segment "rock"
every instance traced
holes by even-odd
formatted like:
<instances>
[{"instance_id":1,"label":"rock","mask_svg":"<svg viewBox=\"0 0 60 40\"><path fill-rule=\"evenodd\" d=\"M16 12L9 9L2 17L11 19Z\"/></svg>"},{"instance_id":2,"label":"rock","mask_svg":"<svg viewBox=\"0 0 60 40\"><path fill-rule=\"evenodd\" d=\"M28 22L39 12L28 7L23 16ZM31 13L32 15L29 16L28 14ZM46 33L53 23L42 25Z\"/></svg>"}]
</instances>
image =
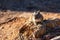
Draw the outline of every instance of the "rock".
<instances>
[{"instance_id":1,"label":"rock","mask_svg":"<svg viewBox=\"0 0 60 40\"><path fill-rule=\"evenodd\" d=\"M51 20L47 20L46 23L44 23L46 27L52 28L56 27L56 25L55 21Z\"/></svg>"},{"instance_id":2,"label":"rock","mask_svg":"<svg viewBox=\"0 0 60 40\"><path fill-rule=\"evenodd\" d=\"M56 26L60 26L60 19L56 19L58 20L55 20Z\"/></svg>"},{"instance_id":3,"label":"rock","mask_svg":"<svg viewBox=\"0 0 60 40\"><path fill-rule=\"evenodd\" d=\"M52 28L60 26L60 20L48 20L45 22L46 26L47 27L48 27Z\"/></svg>"}]
</instances>

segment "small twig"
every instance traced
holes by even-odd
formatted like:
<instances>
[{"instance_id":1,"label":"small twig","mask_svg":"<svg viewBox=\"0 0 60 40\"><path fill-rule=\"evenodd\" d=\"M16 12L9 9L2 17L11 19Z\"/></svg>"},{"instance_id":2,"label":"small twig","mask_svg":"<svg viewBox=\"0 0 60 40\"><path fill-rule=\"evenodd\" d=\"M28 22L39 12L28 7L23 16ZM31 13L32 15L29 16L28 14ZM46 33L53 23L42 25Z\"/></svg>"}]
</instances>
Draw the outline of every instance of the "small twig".
<instances>
[{"instance_id":1,"label":"small twig","mask_svg":"<svg viewBox=\"0 0 60 40\"><path fill-rule=\"evenodd\" d=\"M56 36L58 37L55 37L49 40L60 40L60 36Z\"/></svg>"}]
</instances>

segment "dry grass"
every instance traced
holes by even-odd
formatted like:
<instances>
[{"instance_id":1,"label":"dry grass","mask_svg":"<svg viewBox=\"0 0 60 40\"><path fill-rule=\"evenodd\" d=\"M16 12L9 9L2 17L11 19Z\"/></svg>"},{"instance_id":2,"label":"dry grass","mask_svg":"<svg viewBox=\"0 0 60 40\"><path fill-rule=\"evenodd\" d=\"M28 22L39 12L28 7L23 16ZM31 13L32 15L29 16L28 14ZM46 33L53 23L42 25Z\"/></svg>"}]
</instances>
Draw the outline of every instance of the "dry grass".
<instances>
[{"instance_id":1,"label":"dry grass","mask_svg":"<svg viewBox=\"0 0 60 40\"><path fill-rule=\"evenodd\" d=\"M44 20L41 21L44 21L46 19L48 22L43 22L43 24L39 23L40 25L39 26L38 25L35 25L33 23L31 23L32 22L32 17L33 17L32 12L10 12L9 10L8 12L2 12L0 15L2 15L2 16L0 17L0 40L21 40L22 38L19 37L23 36L24 39L23 40L30 40L30 38L33 40L34 40L34 39L37 40L37 39L40 39L43 40L43 38L47 39L45 37L45 34L48 35L48 32L46 32L48 30L49 32L50 33L49 29L46 29L48 27L48 28L55 28L56 26L60 26L60 20L58 20L58 19L60 19L60 14L57 13L47 13L47 12L41 12L42 15ZM43 38L40 37L43 37ZM49 36L48 39L49 39ZM12 13L10 14L10 13ZM3 15L2 14L3 14ZM49 19L49 20L48 19ZM57 20L56 19L57 19ZM51 30L51 29L50 29Z\"/></svg>"}]
</instances>

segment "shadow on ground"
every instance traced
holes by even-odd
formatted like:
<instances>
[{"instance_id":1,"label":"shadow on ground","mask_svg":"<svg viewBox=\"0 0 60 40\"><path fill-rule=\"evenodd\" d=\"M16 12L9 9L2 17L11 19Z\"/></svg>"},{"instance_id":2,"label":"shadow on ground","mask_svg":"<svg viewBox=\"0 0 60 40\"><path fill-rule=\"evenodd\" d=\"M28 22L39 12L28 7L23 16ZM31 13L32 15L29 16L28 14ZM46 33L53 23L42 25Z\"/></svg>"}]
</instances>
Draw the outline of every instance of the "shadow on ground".
<instances>
[{"instance_id":1,"label":"shadow on ground","mask_svg":"<svg viewBox=\"0 0 60 40\"><path fill-rule=\"evenodd\" d=\"M6 10L19 11L29 11L40 10L44 12L58 12L56 13L60 12L60 0L0 0L0 10Z\"/></svg>"}]
</instances>

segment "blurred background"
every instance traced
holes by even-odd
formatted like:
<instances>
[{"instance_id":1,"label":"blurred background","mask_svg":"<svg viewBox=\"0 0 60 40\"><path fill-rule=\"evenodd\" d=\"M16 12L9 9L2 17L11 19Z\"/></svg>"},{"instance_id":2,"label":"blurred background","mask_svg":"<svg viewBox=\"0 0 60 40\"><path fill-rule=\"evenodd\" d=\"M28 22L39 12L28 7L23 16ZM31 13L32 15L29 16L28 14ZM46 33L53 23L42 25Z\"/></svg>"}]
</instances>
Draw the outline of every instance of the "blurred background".
<instances>
[{"instance_id":1,"label":"blurred background","mask_svg":"<svg viewBox=\"0 0 60 40\"><path fill-rule=\"evenodd\" d=\"M0 10L6 10L19 11L30 11L39 10L47 12L60 12L60 0L0 0Z\"/></svg>"}]
</instances>

